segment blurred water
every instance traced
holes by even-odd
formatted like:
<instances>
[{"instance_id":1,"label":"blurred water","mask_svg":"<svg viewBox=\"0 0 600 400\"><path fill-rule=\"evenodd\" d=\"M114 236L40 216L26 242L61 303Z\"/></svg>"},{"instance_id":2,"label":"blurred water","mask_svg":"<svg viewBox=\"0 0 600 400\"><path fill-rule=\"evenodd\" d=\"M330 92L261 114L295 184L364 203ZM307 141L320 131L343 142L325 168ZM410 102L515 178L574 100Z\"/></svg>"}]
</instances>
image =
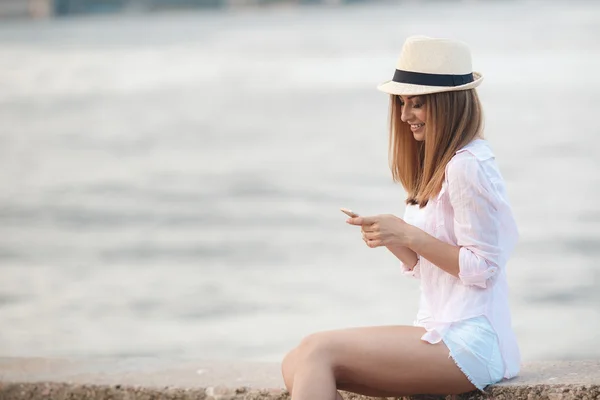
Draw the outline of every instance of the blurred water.
<instances>
[{"instance_id":1,"label":"blurred water","mask_svg":"<svg viewBox=\"0 0 600 400\"><path fill-rule=\"evenodd\" d=\"M600 5L592 3L511 2L418 3L264 9L239 12L182 13L1 23L0 36L0 354L13 356L146 355L177 357L277 360L304 335L316 330L376 324L411 324L417 309L418 282L401 277L392 254L364 247L358 231L346 225L338 207L348 207L364 213L403 213L403 190L391 182L387 161L387 98L374 87L391 76L404 37L414 33L461 38L471 44L477 69L487 76L480 92L487 113L487 133L506 179L523 238L509 266L514 324L526 360L600 357L600 220L599 133L594 111L600 106Z\"/></svg>"}]
</instances>

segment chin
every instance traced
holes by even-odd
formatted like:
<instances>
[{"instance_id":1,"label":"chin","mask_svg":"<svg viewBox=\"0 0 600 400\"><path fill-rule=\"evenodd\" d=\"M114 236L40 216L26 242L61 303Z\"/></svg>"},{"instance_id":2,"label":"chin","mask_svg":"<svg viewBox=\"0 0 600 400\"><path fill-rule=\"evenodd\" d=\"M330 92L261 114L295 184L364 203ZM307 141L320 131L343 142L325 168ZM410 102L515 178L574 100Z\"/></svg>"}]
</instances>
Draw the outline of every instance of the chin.
<instances>
[{"instance_id":1,"label":"chin","mask_svg":"<svg viewBox=\"0 0 600 400\"><path fill-rule=\"evenodd\" d=\"M413 136L416 141L424 141L425 137L426 136L422 133L414 133Z\"/></svg>"}]
</instances>

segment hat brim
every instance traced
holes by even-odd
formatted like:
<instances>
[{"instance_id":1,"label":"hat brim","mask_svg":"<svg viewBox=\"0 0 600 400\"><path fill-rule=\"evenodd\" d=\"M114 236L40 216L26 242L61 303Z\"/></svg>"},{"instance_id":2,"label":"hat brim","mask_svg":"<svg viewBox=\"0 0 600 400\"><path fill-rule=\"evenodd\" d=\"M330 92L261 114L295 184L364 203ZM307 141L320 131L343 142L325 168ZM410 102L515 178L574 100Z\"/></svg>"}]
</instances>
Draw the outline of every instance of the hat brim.
<instances>
[{"instance_id":1,"label":"hat brim","mask_svg":"<svg viewBox=\"0 0 600 400\"><path fill-rule=\"evenodd\" d=\"M477 72L473 72L474 81L464 85L456 86L428 86L422 85L401 83L390 80L379 85L377 89L383 92L394 95L422 95L442 92L466 90L475 88L480 85L483 80L482 74Z\"/></svg>"}]
</instances>

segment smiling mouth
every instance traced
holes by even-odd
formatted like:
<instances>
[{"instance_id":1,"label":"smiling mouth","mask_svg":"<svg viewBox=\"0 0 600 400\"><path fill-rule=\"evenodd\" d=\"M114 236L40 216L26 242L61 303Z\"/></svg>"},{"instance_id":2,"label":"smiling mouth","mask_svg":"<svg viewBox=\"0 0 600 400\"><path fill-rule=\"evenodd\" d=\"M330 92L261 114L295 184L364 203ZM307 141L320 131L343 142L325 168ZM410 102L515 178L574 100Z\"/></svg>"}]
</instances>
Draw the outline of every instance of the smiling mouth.
<instances>
[{"instance_id":1,"label":"smiling mouth","mask_svg":"<svg viewBox=\"0 0 600 400\"><path fill-rule=\"evenodd\" d=\"M422 123L420 124L410 124L410 127L412 131L414 131L418 130L426 124Z\"/></svg>"}]
</instances>

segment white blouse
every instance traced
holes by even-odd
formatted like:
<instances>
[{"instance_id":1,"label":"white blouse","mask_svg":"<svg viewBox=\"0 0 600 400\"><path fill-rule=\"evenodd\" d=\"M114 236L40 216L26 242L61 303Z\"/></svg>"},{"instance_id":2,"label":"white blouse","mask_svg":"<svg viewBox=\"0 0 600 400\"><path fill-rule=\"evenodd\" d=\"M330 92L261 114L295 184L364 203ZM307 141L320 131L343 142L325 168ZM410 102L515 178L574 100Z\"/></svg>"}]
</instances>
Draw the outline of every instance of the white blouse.
<instances>
[{"instance_id":1,"label":"white blouse","mask_svg":"<svg viewBox=\"0 0 600 400\"><path fill-rule=\"evenodd\" d=\"M508 299L508 287L506 273L506 265L518 239L518 231L507 196L505 185L488 142L482 139L476 139L458 151L447 165L442 189L436 198L430 200L425 208L407 205L404 220L408 223L447 243L460 247L459 258L459 277L454 277L420 256L416 266L412 270L405 265L401 265L404 274L421 279L420 305L415 325L425 327L428 332L421 338L431 343L438 343L453 322L479 316L487 317L498 336L505 367L504 378L515 377L520 370L520 353L511 323Z\"/></svg>"}]
</instances>

